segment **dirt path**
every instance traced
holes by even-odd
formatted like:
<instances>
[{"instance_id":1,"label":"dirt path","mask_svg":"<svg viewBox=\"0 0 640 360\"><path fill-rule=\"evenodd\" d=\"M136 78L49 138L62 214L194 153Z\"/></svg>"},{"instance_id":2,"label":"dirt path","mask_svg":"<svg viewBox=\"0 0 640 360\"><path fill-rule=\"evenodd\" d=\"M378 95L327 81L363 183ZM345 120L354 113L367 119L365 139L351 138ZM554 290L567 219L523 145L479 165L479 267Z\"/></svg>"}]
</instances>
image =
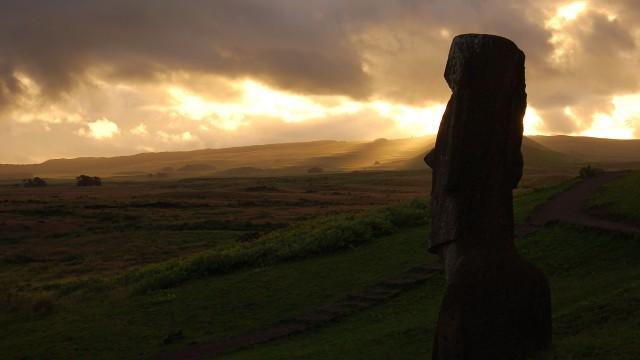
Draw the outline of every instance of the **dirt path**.
<instances>
[{"instance_id":1,"label":"dirt path","mask_svg":"<svg viewBox=\"0 0 640 360\"><path fill-rule=\"evenodd\" d=\"M259 344L300 333L343 318L355 312L369 308L389 300L403 292L414 288L425 282L428 278L441 271L438 267L424 267L412 268L396 278L380 282L359 292L347 296L333 303L324 306L305 314L281 321L266 328L218 341L199 344L192 344L175 351L162 353L151 358L155 360L203 359L213 359L221 355ZM584 211L585 203L601 186L628 173L627 172L608 172L581 182L564 192L559 194L537 210L516 232L520 235L531 232L551 221L560 221L613 231L629 233L640 233L640 229L632 226L595 218Z\"/></svg>"},{"instance_id":2,"label":"dirt path","mask_svg":"<svg viewBox=\"0 0 640 360\"><path fill-rule=\"evenodd\" d=\"M596 177L585 180L577 184L568 190L559 194L536 211L528 220L525 226L528 230L532 230L549 222L554 221L558 221L576 224L611 231L636 234L640 233L640 228L630 225L597 218L585 212L587 200L603 185L629 173L625 171L618 171L616 172L606 172Z\"/></svg>"}]
</instances>

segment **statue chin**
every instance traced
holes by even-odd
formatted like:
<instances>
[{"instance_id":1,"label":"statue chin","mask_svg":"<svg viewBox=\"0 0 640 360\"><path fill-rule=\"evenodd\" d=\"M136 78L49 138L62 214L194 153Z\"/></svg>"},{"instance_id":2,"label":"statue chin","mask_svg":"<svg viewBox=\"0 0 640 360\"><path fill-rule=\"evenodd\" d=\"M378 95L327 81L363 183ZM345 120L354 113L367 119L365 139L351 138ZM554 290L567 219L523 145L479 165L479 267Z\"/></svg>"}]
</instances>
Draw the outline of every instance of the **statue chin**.
<instances>
[{"instance_id":1,"label":"statue chin","mask_svg":"<svg viewBox=\"0 0 640 360\"><path fill-rule=\"evenodd\" d=\"M445 275L447 283L450 283L457 263L459 259L458 249L454 241L447 244L441 245L439 249L439 255L442 262Z\"/></svg>"}]
</instances>

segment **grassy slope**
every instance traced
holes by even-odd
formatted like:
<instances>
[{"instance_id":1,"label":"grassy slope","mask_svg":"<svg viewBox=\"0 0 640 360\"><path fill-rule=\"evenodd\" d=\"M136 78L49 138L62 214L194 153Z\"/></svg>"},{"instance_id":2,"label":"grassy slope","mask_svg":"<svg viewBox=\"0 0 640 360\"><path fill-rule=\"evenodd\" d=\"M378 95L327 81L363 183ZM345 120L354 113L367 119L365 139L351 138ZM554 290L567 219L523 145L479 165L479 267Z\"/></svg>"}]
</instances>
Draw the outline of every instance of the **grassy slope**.
<instances>
[{"instance_id":1,"label":"grassy slope","mask_svg":"<svg viewBox=\"0 0 640 360\"><path fill-rule=\"evenodd\" d=\"M426 171L351 173L311 176L249 179L195 179L161 182L109 182L99 188L79 188L69 183L57 182L46 188L29 189L0 185L0 294L3 287L38 286L50 281L69 282L95 276L103 277L150 264L188 256L218 247L235 244L238 239L250 240L275 228L337 213L354 212L405 201L426 194L431 175Z\"/></svg>"},{"instance_id":2,"label":"grassy slope","mask_svg":"<svg viewBox=\"0 0 640 360\"><path fill-rule=\"evenodd\" d=\"M640 238L623 237L565 225L555 225L519 241L519 247L523 254L543 268L551 280L554 314L554 346L548 357L554 359L636 359L640 357L640 343L636 342L640 335L640 268L632 266L640 261ZM228 355L225 360L282 359L406 359L427 358L430 352L437 310L443 291L443 282L441 278L419 289L409 292L384 305L358 314L344 321L307 334L260 346L255 349Z\"/></svg>"},{"instance_id":3,"label":"grassy slope","mask_svg":"<svg viewBox=\"0 0 640 360\"><path fill-rule=\"evenodd\" d=\"M589 202L589 210L597 215L606 217L614 220L628 222L633 224L640 225L640 172L636 171L613 182L604 186Z\"/></svg>"},{"instance_id":4,"label":"grassy slope","mask_svg":"<svg viewBox=\"0 0 640 360\"><path fill-rule=\"evenodd\" d=\"M426 286L406 293L381 306L356 314L346 320L333 325L321 328L314 332L259 346L252 350L243 351L221 357L228 360L305 359L358 359L385 360L389 359L400 360L429 359L433 334L442 295L442 290L445 285L442 276L436 279L430 280Z\"/></svg>"},{"instance_id":5,"label":"grassy slope","mask_svg":"<svg viewBox=\"0 0 640 360\"><path fill-rule=\"evenodd\" d=\"M35 358L63 358L122 359L135 358L168 348L161 345L162 340L170 333L181 330L189 341L218 338L238 333L249 328L265 326L278 320L313 308L384 278L397 274L414 265L425 261L424 243L427 231L423 228L417 228L341 253L194 281L175 289L157 291L141 296L108 296L101 299L91 297L85 300L75 299L62 304L50 315L21 312L0 315L0 347L7 358L19 358L25 355Z\"/></svg>"},{"instance_id":6,"label":"grassy slope","mask_svg":"<svg viewBox=\"0 0 640 360\"><path fill-rule=\"evenodd\" d=\"M561 135L557 136L530 136L529 138L551 150L565 154L586 162L637 162L640 158L640 140L635 139L629 140L611 139L575 136L570 136Z\"/></svg>"},{"instance_id":7,"label":"grassy slope","mask_svg":"<svg viewBox=\"0 0 640 360\"><path fill-rule=\"evenodd\" d=\"M362 245L354 249L320 257L311 258L192 281L175 288L150 292L143 295L132 296L126 291L115 290L107 294L94 295L79 293L62 299L51 313L27 311L0 312L0 347L7 358L143 358L154 352L163 351L192 341L213 340L267 325L285 317L301 313L385 278L391 277L410 267L425 261L424 241L428 229L418 227ZM364 344L376 354L391 354L401 346L412 357L429 351L430 332L440 299L442 287L440 279L424 288L410 292L388 304L352 317L337 325L345 334L335 333L332 326L295 339L304 339L308 336L323 336L334 344L340 343L341 354L352 354L355 359ZM559 186L551 189L541 189L516 198L516 216L520 221L534 208L563 187ZM186 338L177 344L166 346L161 343L167 335L180 330ZM326 342L316 338L310 351L317 355L326 354L334 345L317 350ZM258 348L270 352L271 344ZM352 339L350 343L341 342L341 338ZM392 324L388 318L401 321Z\"/></svg>"}]
</instances>

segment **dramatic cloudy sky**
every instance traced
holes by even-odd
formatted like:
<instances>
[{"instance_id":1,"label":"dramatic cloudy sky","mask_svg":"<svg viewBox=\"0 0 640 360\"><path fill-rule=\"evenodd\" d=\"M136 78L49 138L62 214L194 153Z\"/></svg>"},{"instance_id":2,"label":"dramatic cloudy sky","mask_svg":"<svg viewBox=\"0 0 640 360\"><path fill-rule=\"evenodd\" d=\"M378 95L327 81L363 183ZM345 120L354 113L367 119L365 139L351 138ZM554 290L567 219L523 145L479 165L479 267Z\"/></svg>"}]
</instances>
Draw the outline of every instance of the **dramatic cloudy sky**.
<instances>
[{"instance_id":1,"label":"dramatic cloudy sky","mask_svg":"<svg viewBox=\"0 0 640 360\"><path fill-rule=\"evenodd\" d=\"M527 133L583 135L622 138L640 138L640 2L636 0L605 1L497 0L119 0L100 1L72 0L1 0L0 5L0 162L25 163L56 157L97 156L320 139L366 139L414 136L435 133L449 93L442 76L449 45L454 34L473 32L493 33L512 38L526 53L529 106L525 120Z\"/></svg>"}]
</instances>

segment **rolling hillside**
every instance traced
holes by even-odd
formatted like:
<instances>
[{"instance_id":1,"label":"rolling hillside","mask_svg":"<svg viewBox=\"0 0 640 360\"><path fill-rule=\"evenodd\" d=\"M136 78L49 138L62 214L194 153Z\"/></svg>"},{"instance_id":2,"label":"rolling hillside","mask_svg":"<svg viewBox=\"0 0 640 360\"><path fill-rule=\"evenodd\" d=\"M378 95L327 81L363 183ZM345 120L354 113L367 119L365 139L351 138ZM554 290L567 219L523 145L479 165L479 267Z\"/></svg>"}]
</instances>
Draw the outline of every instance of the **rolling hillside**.
<instances>
[{"instance_id":1,"label":"rolling hillside","mask_svg":"<svg viewBox=\"0 0 640 360\"><path fill-rule=\"evenodd\" d=\"M557 136L531 136L530 139L554 151L568 155L580 161L587 162L640 162L640 139L629 140L609 139L588 137L559 135Z\"/></svg>"},{"instance_id":2,"label":"rolling hillside","mask_svg":"<svg viewBox=\"0 0 640 360\"><path fill-rule=\"evenodd\" d=\"M341 141L320 141L263 145L178 152L146 153L128 156L100 158L53 159L40 164L26 165L0 165L0 178L22 178L30 175L50 177L72 177L84 173L101 176L144 176L150 174L168 177L215 176L253 176L305 174L311 167L318 167L325 171L347 171L365 169L395 169L405 160L410 158L430 147L434 140L434 136L394 140L379 139L371 142Z\"/></svg>"},{"instance_id":3,"label":"rolling hillside","mask_svg":"<svg viewBox=\"0 0 640 360\"><path fill-rule=\"evenodd\" d=\"M366 170L424 169L423 157L433 146L435 136L389 140L383 138L372 141L335 141L329 140L295 143L289 143L177 152L144 153L136 155L102 158L53 159L40 164L22 165L0 165L0 179L18 179L32 176L55 177L74 177L83 173L106 177L137 177L182 178L198 176L214 176L229 177L294 175L305 174L312 168L330 172ZM526 168L556 168L569 166L574 167L585 163L640 162L640 140L619 140L561 136L533 136L524 138L523 147Z\"/></svg>"}]
</instances>

